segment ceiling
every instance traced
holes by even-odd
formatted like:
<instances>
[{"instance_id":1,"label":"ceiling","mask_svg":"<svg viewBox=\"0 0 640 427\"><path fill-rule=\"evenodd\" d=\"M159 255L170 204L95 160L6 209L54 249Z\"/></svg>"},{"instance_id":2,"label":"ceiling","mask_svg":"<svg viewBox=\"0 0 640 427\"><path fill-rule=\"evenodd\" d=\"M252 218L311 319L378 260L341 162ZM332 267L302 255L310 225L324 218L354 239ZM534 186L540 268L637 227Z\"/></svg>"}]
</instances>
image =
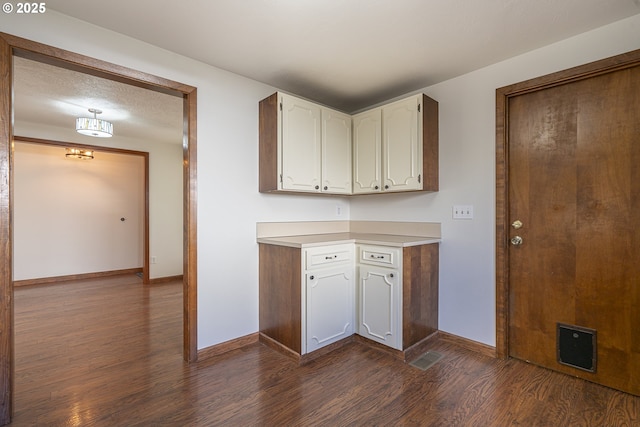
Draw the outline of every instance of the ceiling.
<instances>
[{"instance_id":1,"label":"ceiling","mask_svg":"<svg viewBox=\"0 0 640 427\"><path fill-rule=\"evenodd\" d=\"M341 110L351 112L431 85L636 14L640 13L640 0L225 0L193 0L189 1L135 0L88 1L84 0L47 0L47 8L117 32ZM105 110L103 118L114 121L115 132L144 132L144 128L162 130L162 124L179 122L180 133L182 116L168 111L155 96L172 97L88 76L75 76L72 83L68 82L70 71L43 69L44 65L24 60L16 74L16 120L63 120L68 120L92 107ZM181 100L173 106L181 111Z\"/></svg>"},{"instance_id":2,"label":"ceiling","mask_svg":"<svg viewBox=\"0 0 640 427\"><path fill-rule=\"evenodd\" d=\"M48 139L97 145L113 143L113 139L126 139L129 147L135 149L135 141L154 141L160 143L182 144L183 134L183 102L182 98L161 93L61 68L31 60L14 57L14 120L15 134L21 136L33 136L33 129L44 129ZM107 140L103 140L77 134L75 130L75 121L77 117L93 117L88 108L97 108L103 113L96 117L112 122L114 126L114 137Z\"/></svg>"}]
</instances>

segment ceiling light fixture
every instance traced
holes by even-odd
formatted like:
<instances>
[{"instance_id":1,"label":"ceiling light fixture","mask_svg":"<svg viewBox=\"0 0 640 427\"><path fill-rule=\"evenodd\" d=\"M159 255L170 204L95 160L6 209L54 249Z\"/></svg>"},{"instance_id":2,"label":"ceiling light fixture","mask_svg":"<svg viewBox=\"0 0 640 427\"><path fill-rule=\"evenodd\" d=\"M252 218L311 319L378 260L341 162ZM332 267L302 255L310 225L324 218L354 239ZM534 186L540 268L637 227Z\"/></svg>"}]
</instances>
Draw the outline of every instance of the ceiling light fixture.
<instances>
[{"instance_id":1,"label":"ceiling light fixture","mask_svg":"<svg viewBox=\"0 0 640 427\"><path fill-rule=\"evenodd\" d=\"M66 152L65 157L68 158L72 158L85 160L89 160L94 158L94 155L92 150L88 150L79 148L66 148Z\"/></svg>"},{"instance_id":2,"label":"ceiling light fixture","mask_svg":"<svg viewBox=\"0 0 640 427\"><path fill-rule=\"evenodd\" d=\"M97 114L101 114L102 110L91 108L87 110L95 116L92 118L82 117L76 119L76 131L81 134L90 136L103 138L112 137L113 133L113 124L107 121L96 118Z\"/></svg>"}]
</instances>

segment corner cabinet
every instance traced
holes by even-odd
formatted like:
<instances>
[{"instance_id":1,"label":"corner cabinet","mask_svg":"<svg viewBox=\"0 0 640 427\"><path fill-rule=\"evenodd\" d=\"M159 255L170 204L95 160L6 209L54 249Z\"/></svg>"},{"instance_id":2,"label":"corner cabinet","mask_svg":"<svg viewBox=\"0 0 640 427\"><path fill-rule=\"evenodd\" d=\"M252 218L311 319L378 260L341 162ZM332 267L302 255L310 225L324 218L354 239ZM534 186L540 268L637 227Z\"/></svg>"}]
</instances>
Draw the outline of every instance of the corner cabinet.
<instances>
[{"instance_id":1,"label":"corner cabinet","mask_svg":"<svg viewBox=\"0 0 640 427\"><path fill-rule=\"evenodd\" d=\"M405 247L380 246L357 244L330 244L304 249L259 243L259 326L261 341L298 358L356 334L404 353L433 335L438 329L438 244L427 244Z\"/></svg>"},{"instance_id":2,"label":"corner cabinet","mask_svg":"<svg viewBox=\"0 0 640 427\"><path fill-rule=\"evenodd\" d=\"M438 191L438 103L424 94L416 95L369 110L353 116L289 95L278 92L259 102L259 192L320 193L343 195L409 191Z\"/></svg>"},{"instance_id":3,"label":"corner cabinet","mask_svg":"<svg viewBox=\"0 0 640 427\"><path fill-rule=\"evenodd\" d=\"M260 124L260 153L259 190L264 193L272 191L341 194L351 194L351 116L287 94L276 93L259 103Z\"/></svg>"},{"instance_id":4,"label":"corner cabinet","mask_svg":"<svg viewBox=\"0 0 640 427\"><path fill-rule=\"evenodd\" d=\"M353 194L367 194L385 192L414 191L438 191L438 103L424 94L419 94L363 112L353 116L353 151L354 155L353 166Z\"/></svg>"}]
</instances>

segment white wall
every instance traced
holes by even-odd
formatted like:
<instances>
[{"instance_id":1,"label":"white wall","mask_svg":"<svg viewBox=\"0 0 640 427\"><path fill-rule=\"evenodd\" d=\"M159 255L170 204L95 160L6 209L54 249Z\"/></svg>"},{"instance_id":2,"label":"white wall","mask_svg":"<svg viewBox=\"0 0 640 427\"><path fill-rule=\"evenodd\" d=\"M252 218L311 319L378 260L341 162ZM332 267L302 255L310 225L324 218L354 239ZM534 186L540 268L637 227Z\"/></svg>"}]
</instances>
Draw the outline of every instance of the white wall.
<instances>
[{"instance_id":1,"label":"white wall","mask_svg":"<svg viewBox=\"0 0 640 427\"><path fill-rule=\"evenodd\" d=\"M426 93L440 102L441 190L438 194L369 196L349 199L344 198L266 195L257 193L258 149L258 101L272 93L274 88L206 65L56 13L50 10L36 19L16 19L14 15L0 15L2 31L105 60L198 87L198 347L202 348L255 332L258 328L258 291L257 246L255 242L255 223L260 221L363 219L427 221L441 221L443 237L441 264L441 329L472 339L493 345L495 341L494 286L494 157L495 89L507 84L640 47L640 15L566 41L425 89ZM473 204L477 212L473 221L452 221L450 211L452 203ZM335 215L335 204L344 206L342 218Z\"/></svg>"},{"instance_id":2,"label":"white wall","mask_svg":"<svg viewBox=\"0 0 640 427\"><path fill-rule=\"evenodd\" d=\"M495 92L497 88L593 61L640 48L640 14L636 16L430 87L424 88L425 93L439 101L440 159L440 191L435 194L354 198L351 204L351 220L373 219L441 222L443 241L441 245L440 276L439 326L441 330L495 346ZM452 208L454 204L474 204L474 220L452 220Z\"/></svg>"},{"instance_id":3,"label":"white wall","mask_svg":"<svg viewBox=\"0 0 640 427\"><path fill-rule=\"evenodd\" d=\"M143 266L144 200L144 159L140 156L96 153L94 160L66 159L64 147L22 143L16 142L14 157L14 280L21 280L137 268Z\"/></svg>"},{"instance_id":4,"label":"white wall","mask_svg":"<svg viewBox=\"0 0 640 427\"><path fill-rule=\"evenodd\" d=\"M90 138L90 144L98 146L103 145L108 147L135 150L149 153L149 236L150 256L156 258L156 264L149 264L149 279L183 275L183 186L183 157L181 141L175 144L159 143L153 140L142 140L114 136L108 139ZM67 130L35 123L25 122L19 117L15 117L14 135L84 144L87 144L87 137L78 134L71 125Z\"/></svg>"}]
</instances>

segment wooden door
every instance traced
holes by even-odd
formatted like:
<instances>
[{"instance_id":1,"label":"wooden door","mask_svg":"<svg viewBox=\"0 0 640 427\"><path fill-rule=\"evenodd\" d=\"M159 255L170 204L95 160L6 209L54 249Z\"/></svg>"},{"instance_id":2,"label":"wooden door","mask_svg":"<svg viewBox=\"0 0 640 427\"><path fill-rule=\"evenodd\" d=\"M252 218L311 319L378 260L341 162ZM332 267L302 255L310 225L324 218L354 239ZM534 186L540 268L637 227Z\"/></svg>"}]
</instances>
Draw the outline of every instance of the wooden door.
<instances>
[{"instance_id":1,"label":"wooden door","mask_svg":"<svg viewBox=\"0 0 640 427\"><path fill-rule=\"evenodd\" d=\"M508 225L517 220L522 223L521 228L508 227L506 239L522 238L521 243L515 240L508 248L508 349L511 356L634 394L640 395L640 66L635 66L511 97L508 101ZM559 363L557 353L557 326L558 322L596 330L596 371L592 372Z\"/></svg>"}]
</instances>

